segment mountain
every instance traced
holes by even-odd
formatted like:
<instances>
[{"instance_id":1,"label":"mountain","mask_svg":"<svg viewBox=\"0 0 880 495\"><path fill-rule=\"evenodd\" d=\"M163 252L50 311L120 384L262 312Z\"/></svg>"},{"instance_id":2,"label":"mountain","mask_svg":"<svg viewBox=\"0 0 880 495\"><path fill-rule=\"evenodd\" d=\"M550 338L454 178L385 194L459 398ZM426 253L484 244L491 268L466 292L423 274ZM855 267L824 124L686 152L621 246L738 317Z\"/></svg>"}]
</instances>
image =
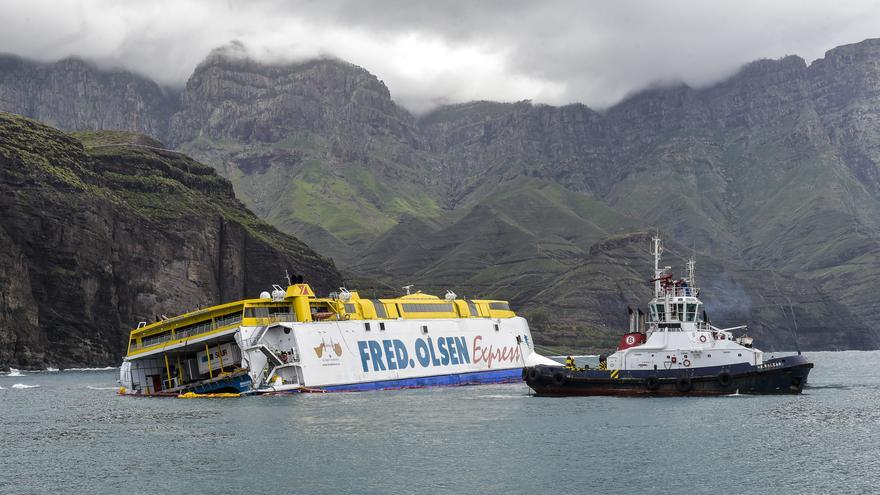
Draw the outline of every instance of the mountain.
<instances>
[{"instance_id":1,"label":"mountain","mask_svg":"<svg viewBox=\"0 0 880 495\"><path fill-rule=\"evenodd\" d=\"M344 261L378 233L393 227L401 215L414 213L426 217L441 213L435 196L440 187L431 169L432 162L414 117L394 103L386 86L364 69L338 60L317 60L294 64L264 65L242 57L234 49L217 50L196 68L183 93L181 110L171 118L171 141L184 151L212 165L232 181L243 200L255 213L287 232L308 237L315 247Z\"/></svg>"},{"instance_id":2,"label":"mountain","mask_svg":"<svg viewBox=\"0 0 880 495\"><path fill-rule=\"evenodd\" d=\"M709 87L659 86L646 89L601 112L579 104L561 106L480 101L442 107L417 118L395 104L383 82L362 68L334 59L268 64L249 59L238 44L218 49L199 65L176 101L147 98L149 94L174 95L171 90L146 91L133 101L155 101L144 115L158 115L155 135L212 167L229 180L246 206L279 229L300 237L325 256L331 256L369 291L381 293L411 282L423 289L508 298L531 319L539 343L589 351L610 346L624 321L624 306L645 303L650 265L647 232L661 232L670 249L663 263L677 265L696 250L699 277L713 321L725 327L751 321L750 331L766 349L877 348L880 340L868 316L878 307L872 296L880 287L880 144L880 39L834 48L810 65L796 55L750 63L728 79ZM131 117L112 102L127 101L119 86L107 86L107 92L77 105L106 105L108 122L124 122ZM65 129L103 128L101 123L81 118ZM41 119L69 114L59 102L57 111L45 105ZM0 81L0 96L21 87ZM40 70L65 72L62 66L46 65Z\"/></svg>"},{"instance_id":3,"label":"mountain","mask_svg":"<svg viewBox=\"0 0 880 495\"><path fill-rule=\"evenodd\" d=\"M137 133L110 131L66 133L28 119L0 111L0 263L0 367L117 365L125 350L129 330L140 321L153 321L157 316L258 294L274 283L282 282L285 269L304 278L324 292L340 285L342 279L330 260L323 258L296 239L282 233L257 218L234 197L232 185L207 166L177 152L163 150L164 144Z\"/></svg>"},{"instance_id":4,"label":"mountain","mask_svg":"<svg viewBox=\"0 0 880 495\"><path fill-rule=\"evenodd\" d=\"M80 58L68 58L49 64L30 61L14 56L0 54L0 110L26 116L65 130L109 129L130 130L163 139L167 133L170 114L175 111L179 100L178 92L158 85L147 78L122 70L104 70Z\"/></svg>"}]
</instances>

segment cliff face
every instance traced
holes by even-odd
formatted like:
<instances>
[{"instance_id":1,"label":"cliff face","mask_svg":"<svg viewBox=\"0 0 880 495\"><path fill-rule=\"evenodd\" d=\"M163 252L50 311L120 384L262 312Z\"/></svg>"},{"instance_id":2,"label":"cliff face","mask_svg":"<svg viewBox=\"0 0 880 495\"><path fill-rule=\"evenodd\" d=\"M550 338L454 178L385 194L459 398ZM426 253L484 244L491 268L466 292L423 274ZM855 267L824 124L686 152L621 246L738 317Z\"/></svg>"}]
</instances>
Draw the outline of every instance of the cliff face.
<instances>
[{"instance_id":1,"label":"cliff face","mask_svg":"<svg viewBox=\"0 0 880 495\"><path fill-rule=\"evenodd\" d=\"M140 321L153 321L157 315L178 313L187 309L256 295L274 283L283 283L285 271L304 278L322 292L339 286L342 280L331 261L318 256L298 240L281 233L256 218L235 199L231 184L218 176L214 170L178 153L159 151L138 145L162 145L141 136L124 133L78 133L72 136L27 119L0 112L0 276L0 366L34 367L117 364L126 346L128 331Z\"/></svg>"},{"instance_id":2,"label":"cliff face","mask_svg":"<svg viewBox=\"0 0 880 495\"><path fill-rule=\"evenodd\" d=\"M100 69L92 64L77 58L69 58L50 64L42 64L7 55L0 55L0 110L26 116L66 130L120 129L140 132L163 139L167 133L169 117L177 108L178 96L173 90L159 87L155 82L127 71Z\"/></svg>"}]
</instances>

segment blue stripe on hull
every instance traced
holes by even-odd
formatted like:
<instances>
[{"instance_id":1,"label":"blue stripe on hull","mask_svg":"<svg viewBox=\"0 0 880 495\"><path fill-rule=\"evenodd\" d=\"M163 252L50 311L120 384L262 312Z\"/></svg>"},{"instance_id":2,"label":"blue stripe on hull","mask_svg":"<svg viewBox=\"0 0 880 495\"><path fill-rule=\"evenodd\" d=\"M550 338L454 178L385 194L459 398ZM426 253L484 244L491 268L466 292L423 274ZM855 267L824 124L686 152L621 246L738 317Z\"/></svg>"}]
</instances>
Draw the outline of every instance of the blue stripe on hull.
<instances>
[{"instance_id":1,"label":"blue stripe on hull","mask_svg":"<svg viewBox=\"0 0 880 495\"><path fill-rule=\"evenodd\" d=\"M466 373L460 374L443 375L360 383L320 387L312 391L361 391L412 388L420 388L436 386L452 386L484 384L518 382L522 381L522 368L509 369Z\"/></svg>"}]
</instances>

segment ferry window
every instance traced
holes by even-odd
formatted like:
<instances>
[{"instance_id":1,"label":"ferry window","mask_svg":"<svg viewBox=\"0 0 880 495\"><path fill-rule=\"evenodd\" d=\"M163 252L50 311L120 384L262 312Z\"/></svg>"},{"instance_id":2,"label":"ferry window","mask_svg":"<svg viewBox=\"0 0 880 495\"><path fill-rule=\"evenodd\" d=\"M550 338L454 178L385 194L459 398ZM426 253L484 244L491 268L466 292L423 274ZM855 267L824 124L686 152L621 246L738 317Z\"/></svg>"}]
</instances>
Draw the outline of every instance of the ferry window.
<instances>
[{"instance_id":1,"label":"ferry window","mask_svg":"<svg viewBox=\"0 0 880 495\"><path fill-rule=\"evenodd\" d=\"M352 303L344 303L345 311L347 313L352 313L352 314L357 312L354 304Z\"/></svg>"},{"instance_id":2,"label":"ferry window","mask_svg":"<svg viewBox=\"0 0 880 495\"><path fill-rule=\"evenodd\" d=\"M687 304L686 307L686 317L685 321L691 322L695 321L696 316L697 306L696 304Z\"/></svg>"},{"instance_id":3,"label":"ferry window","mask_svg":"<svg viewBox=\"0 0 880 495\"><path fill-rule=\"evenodd\" d=\"M270 316L275 317L282 317L291 315L291 308L288 306L271 306L267 308L270 312Z\"/></svg>"},{"instance_id":4,"label":"ferry window","mask_svg":"<svg viewBox=\"0 0 880 495\"><path fill-rule=\"evenodd\" d=\"M380 322L379 325L380 331L384 331L385 329L385 324L384 322Z\"/></svg>"},{"instance_id":5,"label":"ferry window","mask_svg":"<svg viewBox=\"0 0 880 495\"><path fill-rule=\"evenodd\" d=\"M499 310L510 311L509 304L506 302L490 302L489 305L490 309L497 310Z\"/></svg>"},{"instance_id":6,"label":"ferry window","mask_svg":"<svg viewBox=\"0 0 880 495\"><path fill-rule=\"evenodd\" d=\"M428 327L425 325L424 325L420 327L423 334L427 334L428 332Z\"/></svg>"},{"instance_id":7,"label":"ferry window","mask_svg":"<svg viewBox=\"0 0 880 495\"><path fill-rule=\"evenodd\" d=\"M232 313L215 318L215 327L217 328L237 323L241 321L241 311Z\"/></svg>"},{"instance_id":8,"label":"ferry window","mask_svg":"<svg viewBox=\"0 0 880 495\"><path fill-rule=\"evenodd\" d=\"M494 329L496 332L499 331L499 326L498 324L494 324Z\"/></svg>"},{"instance_id":9,"label":"ferry window","mask_svg":"<svg viewBox=\"0 0 880 495\"><path fill-rule=\"evenodd\" d=\"M371 329L371 324L368 322L366 322L364 323L365 331L369 332Z\"/></svg>"},{"instance_id":10,"label":"ferry window","mask_svg":"<svg viewBox=\"0 0 880 495\"><path fill-rule=\"evenodd\" d=\"M453 305L450 301L449 303L406 303L402 304L403 310L408 313L413 312L453 312Z\"/></svg>"},{"instance_id":11,"label":"ferry window","mask_svg":"<svg viewBox=\"0 0 880 495\"><path fill-rule=\"evenodd\" d=\"M385 305L380 301L370 301L372 302L376 312L377 318L385 319L388 317L386 312Z\"/></svg>"},{"instance_id":12,"label":"ferry window","mask_svg":"<svg viewBox=\"0 0 880 495\"><path fill-rule=\"evenodd\" d=\"M250 307L245 310L245 317L254 318L265 318L269 317L269 307Z\"/></svg>"},{"instance_id":13,"label":"ferry window","mask_svg":"<svg viewBox=\"0 0 880 495\"><path fill-rule=\"evenodd\" d=\"M479 315L478 308L477 310L476 304L471 301L467 301L468 307L469 307L470 315L473 317L478 317Z\"/></svg>"},{"instance_id":14,"label":"ferry window","mask_svg":"<svg viewBox=\"0 0 880 495\"><path fill-rule=\"evenodd\" d=\"M649 308L652 322L653 321L657 321L657 311L656 306L652 305L649 305Z\"/></svg>"}]
</instances>

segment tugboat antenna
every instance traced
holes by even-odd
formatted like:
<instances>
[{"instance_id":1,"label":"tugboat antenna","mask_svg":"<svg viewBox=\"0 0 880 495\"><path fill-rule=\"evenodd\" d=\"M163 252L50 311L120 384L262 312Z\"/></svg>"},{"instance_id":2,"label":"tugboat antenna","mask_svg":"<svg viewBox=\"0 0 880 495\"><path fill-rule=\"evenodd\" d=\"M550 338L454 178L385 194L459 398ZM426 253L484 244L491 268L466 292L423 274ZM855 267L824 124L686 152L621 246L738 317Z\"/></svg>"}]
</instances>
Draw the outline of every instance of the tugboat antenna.
<instances>
[{"instance_id":1,"label":"tugboat antenna","mask_svg":"<svg viewBox=\"0 0 880 495\"><path fill-rule=\"evenodd\" d=\"M285 269L285 276L287 280L287 284L288 286L292 285L291 280L289 273L287 269Z\"/></svg>"}]
</instances>

